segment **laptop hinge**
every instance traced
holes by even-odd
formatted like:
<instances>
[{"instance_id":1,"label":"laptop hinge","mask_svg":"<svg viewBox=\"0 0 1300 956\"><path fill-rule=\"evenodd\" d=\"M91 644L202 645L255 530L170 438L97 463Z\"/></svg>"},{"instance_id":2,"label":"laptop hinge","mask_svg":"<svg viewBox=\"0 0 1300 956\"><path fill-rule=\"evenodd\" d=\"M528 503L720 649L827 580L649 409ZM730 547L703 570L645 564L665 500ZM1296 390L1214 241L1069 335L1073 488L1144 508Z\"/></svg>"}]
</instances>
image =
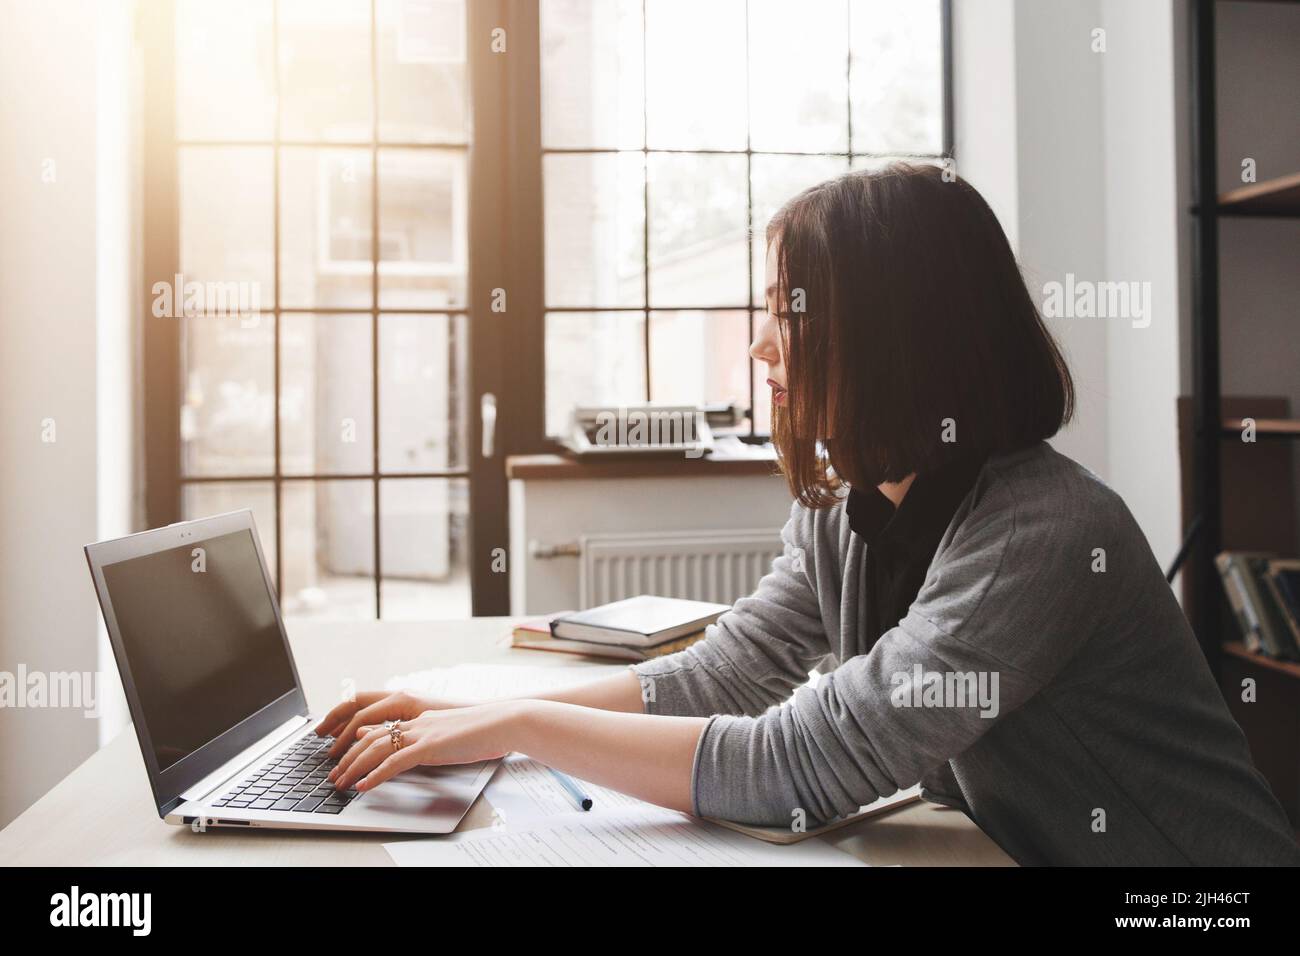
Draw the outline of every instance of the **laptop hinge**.
<instances>
[{"instance_id":1,"label":"laptop hinge","mask_svg":"<svg viewBox=\"0 0 1300 956\"><path fill-rule=\"evenodd\" d=\"M308 716L296 715L245 749L198 782L181 793L181 798L188 800L200 799L213 791L216 787L242 771L257 758L280 745L292 736L299 734L308 721Z\"/></svg>"}]
</instances>

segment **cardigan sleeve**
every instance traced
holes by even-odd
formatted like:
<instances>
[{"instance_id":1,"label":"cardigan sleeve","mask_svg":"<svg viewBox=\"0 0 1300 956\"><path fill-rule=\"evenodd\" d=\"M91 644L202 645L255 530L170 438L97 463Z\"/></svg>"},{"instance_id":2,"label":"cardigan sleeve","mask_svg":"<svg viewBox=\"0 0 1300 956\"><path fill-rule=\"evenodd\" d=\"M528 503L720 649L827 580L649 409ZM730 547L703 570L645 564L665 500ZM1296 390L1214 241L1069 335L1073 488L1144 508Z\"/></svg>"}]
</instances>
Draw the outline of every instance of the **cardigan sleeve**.
<instances>
[{"instance_id":1,"label":"cardigan sleeve","mask_svg":"<svg viewBox=\"0 0 1300 956\"><path fill-rule=\"evenodd\" d=\"M936 557L919 595L899 624L885 633L869 652L846 661L812 688L801 688L790 701L759 716L715 716L703 730L695 759L693 798L696 814L753 824L788 825L800 813L810 825L826 822L917 782L929 771L964 751L1038 692L1070 659L1096 625L1105 597L1103 578L1090 567L1092 548L1103 543L1087 518L1070 514L1049 502L1004 502L1003 506L972 514Z\"/></svg>"},{"instance_id":2,"label":"cardigan sleeve","mask_svg":"<svg viewBox=\"0 0 1300 956\"><path fill-rule=\"evenodd\" d=\"M826 530L818 515L795 504L781 534L783 548L752 596L742 599L707 630L705 639L676 654L638 664L633 669L641 684L646 713L689 716L756 715L789 697L792 689L807 682L811 671L830 653L830 645L809 576L814 566L827 574L836 565L839 545Z\"/></svg>"}]
</instances>

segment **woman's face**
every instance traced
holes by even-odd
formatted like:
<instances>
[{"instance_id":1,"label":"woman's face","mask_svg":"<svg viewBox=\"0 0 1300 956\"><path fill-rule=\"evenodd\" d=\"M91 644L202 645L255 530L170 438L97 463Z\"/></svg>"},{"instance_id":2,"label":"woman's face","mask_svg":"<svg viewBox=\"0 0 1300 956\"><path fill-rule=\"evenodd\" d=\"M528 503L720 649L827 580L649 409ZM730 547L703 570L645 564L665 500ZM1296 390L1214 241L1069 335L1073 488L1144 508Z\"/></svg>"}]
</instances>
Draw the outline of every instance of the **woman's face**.
<instances>
[{"instance_id":1,"label":"woman's face","mask_svg":"<svg viewBox=\"0 0 1300 956\"><path fill-rule=\"evenodd\" d=\"M781 307L776 301L777 273L777 242L773 241L768 245L765 274L765 310L756 327L754 340L750 348L750 355L757 361L767 364L767 382L771 389L775 404L784 405L787 400L785 363L781 348L781 334L777 314Z\"/></svg>"}]
</instances>

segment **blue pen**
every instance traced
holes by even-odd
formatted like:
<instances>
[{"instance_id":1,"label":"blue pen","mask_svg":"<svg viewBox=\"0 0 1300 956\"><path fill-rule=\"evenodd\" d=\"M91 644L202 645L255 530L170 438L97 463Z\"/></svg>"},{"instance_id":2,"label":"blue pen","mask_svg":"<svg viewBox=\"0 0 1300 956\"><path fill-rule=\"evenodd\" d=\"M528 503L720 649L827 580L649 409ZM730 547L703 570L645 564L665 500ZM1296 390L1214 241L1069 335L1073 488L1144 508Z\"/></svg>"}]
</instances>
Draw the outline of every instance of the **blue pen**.
<instances>
[{"instance_id":1,"label":"blue pen","mask_svg":"<svg viewBox=\"0 0 1300 956\"><path fill-rule=\"evenodd\" d=\"M580 789L572 779L565 774L553 768L547 768L561 786L570 794L583 811L589 811L593 805L593 801Z\"/></svg>"}]
</instances>

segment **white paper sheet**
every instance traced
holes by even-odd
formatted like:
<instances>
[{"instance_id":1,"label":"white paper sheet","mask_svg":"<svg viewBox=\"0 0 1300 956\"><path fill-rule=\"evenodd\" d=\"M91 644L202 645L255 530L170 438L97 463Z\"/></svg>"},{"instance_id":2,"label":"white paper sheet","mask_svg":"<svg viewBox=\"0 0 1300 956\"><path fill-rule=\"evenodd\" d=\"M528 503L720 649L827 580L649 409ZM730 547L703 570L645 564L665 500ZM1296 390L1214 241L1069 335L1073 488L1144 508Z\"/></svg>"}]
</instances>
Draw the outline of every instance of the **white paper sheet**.
<instances>
[{"instance_id":1,"label":"white paper sheet","mask_svg":"<svg viewBox=\"0 0 1300 956\"><path fill-rule=\"evenodd\" d=\"M579 811L550 816L528 827L494 827L433 838L386 844L385 848L398 866L560 867L577 866L866 866L862 861L816 838L784 847L765 843L667 809L634 807L599 815Z\"/></svg>"},{"instance_id":2,"label":"white paper sheet","mask_svg":"<svg viewBox=\"0 0 1300 956\"><path fill-rule=\"evenodd\" d=\"M385 683L385 690L410 690L427 696L476 699L487 699L544 692L596 680L626 669L626 665L556 666L477 664L466 664L452 667L434 668L392 678Z\"/></svg>"},{"instance_id":3,"label":"white paper sheet","mask_svg":"<svg viewBox=\"0 0 1300 956\"><path fill-rule=\"evenodd\" d=\"M494 811L495 819L511 828L529 827L550 817L579 811L573 798L544 764L522 755L512 754L504 760L487 786L485 794ZM621 792L573 778L575 783L594 803L588 814L601 817L633 808L656 809L653 805Z\"/></svg>"}]
</instances>

